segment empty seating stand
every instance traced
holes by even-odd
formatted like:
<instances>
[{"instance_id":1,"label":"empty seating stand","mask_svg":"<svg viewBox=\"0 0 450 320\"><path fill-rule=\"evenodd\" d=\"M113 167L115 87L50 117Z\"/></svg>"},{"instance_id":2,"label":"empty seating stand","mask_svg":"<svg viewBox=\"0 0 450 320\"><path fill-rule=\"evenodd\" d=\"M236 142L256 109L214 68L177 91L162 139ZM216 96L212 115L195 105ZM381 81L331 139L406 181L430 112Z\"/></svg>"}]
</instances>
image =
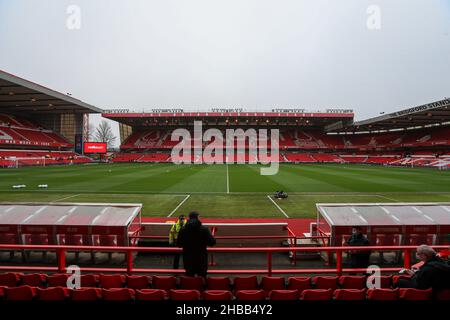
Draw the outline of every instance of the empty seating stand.
<instances>
[{"instance_id":1,"label":"empty seating stand","mask_svg":"<svg viewBox=\"0 0 450 320\"><path fill-rule=\"evenodd\" d=\"M157 276L112 274L87 274L81 276L81 287L77 289L68 289L67 282L70 277L66 274L45 274L35 273L27 274L10 272L0 274L0 299L7 300L43 300L60 301L64 300L83 301L117 301L178 300L182 301L193 300L229 300L252 301L275 300L315 300L324 301L339 300L354 301L358 300L383 301L392 301L403 300L407 301L432 300L450 300L450 289L434 293L430 290L404 289L393 288L394 281L389 275L379 279L384 287L375 289L365 287L367 277L359 276L345 276L287 277L263 277L259 280L256 276L238 277L210 277L206 279L193 277Z\"/></svg>"}]
</instances>

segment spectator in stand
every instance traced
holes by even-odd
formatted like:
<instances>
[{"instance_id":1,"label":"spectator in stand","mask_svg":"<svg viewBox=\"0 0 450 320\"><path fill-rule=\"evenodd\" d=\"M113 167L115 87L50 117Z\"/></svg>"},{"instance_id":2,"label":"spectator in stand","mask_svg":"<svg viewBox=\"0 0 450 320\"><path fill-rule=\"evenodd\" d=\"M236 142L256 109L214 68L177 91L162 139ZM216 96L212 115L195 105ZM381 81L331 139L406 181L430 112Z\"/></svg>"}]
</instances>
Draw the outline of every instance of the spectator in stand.
<instances>
[{"instance_id":1,"label":"spectator in stand","mask_svg":"<svg viewBox=\"0 0 450 320\"><path fill-rule=\"evenodd\" d=\"M399 279L397 286L403 288L427 289L432 288L434 292L444 289L450 289L450 265L437 255L436 251L428 245L420 245L417 249L416 254L417 258L424 263L418 270L411 270L407 269L402 273L412 275L411 279Z\"/></svg>"},{"instance_id":2,"label":"spectator in stand","mask_svg":"<svg viewBox=\"0 0 450 320\"><path fill-rule=\"evenodd\" d=\"M207 227L203 226L199 219L199 215L196 211L189 214L189 220L186 224L180 231L178 237L178 246L183 248L183 261L185 270L187 276L199 276L206 277L208 266L208 262L207 247L216 245L216 241Z\"/></svg>"},{"instance_id":3,"label":"spectator in stand","mask_svg":"<svg viewBox=\"0 0 450 320\"><path fill-rule=\"evenodd\" d=\"M370 250L364 251L353 251L351 254L351 268L366 268L369 266ZM352 227L352 234L348 240L347 243L348 246L369 246L369 241L366 236L362 232L361 227Z\"/></svg>"},{"instance_id":4,"label":"spectator in stand","mask_svg":"<svg viewBox=\"0 0 450 320\"><path fill-rule=\"evenodd\" d=\"M179 233L182 227L184 227L186 223L186 220L184 215L180 215L178 219L171 228L170 230L169 237L169 245L172 246L176 246ZM178 269L179 267L180 254L176 253L174 259L173 269Z\"/></svg>"}]
</instances>

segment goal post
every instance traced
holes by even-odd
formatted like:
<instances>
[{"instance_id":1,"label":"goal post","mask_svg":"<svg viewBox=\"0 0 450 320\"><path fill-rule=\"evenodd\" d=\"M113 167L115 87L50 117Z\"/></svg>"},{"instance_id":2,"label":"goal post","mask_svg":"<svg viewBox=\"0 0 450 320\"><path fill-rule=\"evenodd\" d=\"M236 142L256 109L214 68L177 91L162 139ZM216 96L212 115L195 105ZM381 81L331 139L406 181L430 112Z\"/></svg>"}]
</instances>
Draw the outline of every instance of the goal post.
<instances>
[{"instance_id":1,"label":"goal post","mask_svg":"<svg viewBox=\"0 0 450 320\"><path fill-rule=\"evenodd\" d=\"M28 166L40 166L45 167L48 160L44 157L26 157L20 158L22 157L17 157L15 158L11 158L10 160L14 163L14 167L17 168Z\"/></svg>"}]
</instances>

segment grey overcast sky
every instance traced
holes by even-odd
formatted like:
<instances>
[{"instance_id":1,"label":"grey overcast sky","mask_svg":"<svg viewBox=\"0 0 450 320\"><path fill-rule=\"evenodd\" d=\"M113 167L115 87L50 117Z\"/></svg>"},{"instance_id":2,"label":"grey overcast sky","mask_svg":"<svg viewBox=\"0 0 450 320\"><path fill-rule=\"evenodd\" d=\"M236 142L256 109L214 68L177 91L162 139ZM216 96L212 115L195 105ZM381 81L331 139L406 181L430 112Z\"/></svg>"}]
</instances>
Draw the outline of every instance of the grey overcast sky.
<instances>
[{"instance_id":1,"label":"grey overcast sky","mask_svg":"<svg viewBox=\"0 0 450 320\"><path fill-rule=\"evenodd\" d=\"M313 110L329 108L354 108L357 120L441 99L450 95L450 0L277 0L170 0L122 1L104 0L64 1L0 0L0 69L20 76L64 93L69 92L75 97L101 108L128 108L134 110L168 107L203 110L213 107L241 107L261 110L276 107L304 108ZM76 5L80 10L80 29L68 29L67 22L72 16L66 12L69 5ZM380 9L380 29L368 29L367 20L377 17L366 11L374 4ZM98 115L92 121L98 123Z\"/></svg>"}]
</instances>

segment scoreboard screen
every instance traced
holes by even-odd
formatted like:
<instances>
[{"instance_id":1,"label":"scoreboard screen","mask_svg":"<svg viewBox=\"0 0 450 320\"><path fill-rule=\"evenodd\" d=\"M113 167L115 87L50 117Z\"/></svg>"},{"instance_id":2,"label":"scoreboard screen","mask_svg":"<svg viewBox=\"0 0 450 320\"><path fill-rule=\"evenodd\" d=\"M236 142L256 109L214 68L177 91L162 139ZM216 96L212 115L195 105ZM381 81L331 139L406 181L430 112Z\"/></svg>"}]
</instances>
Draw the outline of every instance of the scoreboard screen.
<instances>
[{"instance_id":1,"label":"scoreboard screen","mask_svg":"<svg viewBox=\"0 0 450 320\"><path fill-rule=\"evenodd\" d=\"M99 142L85 142L84 145L84 153L106 153L107 151L107 143Z\"/></svg>"}]
</instances>

